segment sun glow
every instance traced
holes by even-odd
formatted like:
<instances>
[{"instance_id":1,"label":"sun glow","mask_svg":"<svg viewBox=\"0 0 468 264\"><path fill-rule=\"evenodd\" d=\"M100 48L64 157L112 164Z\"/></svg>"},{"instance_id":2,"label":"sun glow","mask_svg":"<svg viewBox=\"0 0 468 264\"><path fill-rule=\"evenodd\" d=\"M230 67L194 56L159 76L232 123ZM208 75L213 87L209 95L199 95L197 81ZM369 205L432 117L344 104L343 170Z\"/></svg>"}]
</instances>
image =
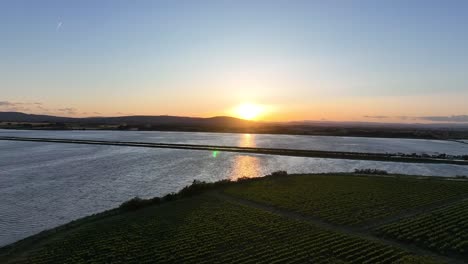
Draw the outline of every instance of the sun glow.
<instances>
[{"instance_id":1,"label":"sun glow","mask_svg":"<svg viewBox=\"0 0 468 264\"><path fill-rule=\"evenodd\" d=\"M245 103L238 106L235 111L236 115L242 119L251 120L257 119L264 111L264 108L261 106L256 104L246 103Z\"/></svg>"}]
</instances>

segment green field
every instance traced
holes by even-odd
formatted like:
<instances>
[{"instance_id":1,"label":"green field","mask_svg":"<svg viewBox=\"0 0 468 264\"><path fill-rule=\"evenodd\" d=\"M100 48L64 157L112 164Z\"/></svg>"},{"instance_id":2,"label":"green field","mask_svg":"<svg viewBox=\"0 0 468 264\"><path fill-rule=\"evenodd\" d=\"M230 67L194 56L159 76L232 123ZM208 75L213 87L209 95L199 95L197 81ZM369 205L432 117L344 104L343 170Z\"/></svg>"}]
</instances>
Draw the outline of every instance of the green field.
<instances>
[{"instance_id":1,"label":"green field","mask_svg":"<svg viewBox=\"0 0 468 264\"><path fill-rule=\"evenodd\" d=\"M400 240L404 242L417 244L439 252L443 254L448 253L459 254L468 259L468 199L449 206L415 217L408 218L400 221L383 226L377 229L377 233L384 236Z\"/></svg>"},{"instance_id":2,"label":"green field","mask_svg":"<svg viewBox=\"0 0 468 264\"><path fill-rule=\"evenodd\" d=\"M468 184L464 182L433 180L420 180L416 178L380 177L378 179L366 176L362 177L344 175L340 176L320 175L314 176L312 181L308 175L301 175L293 177L271 177L227 188L226 193L262 203L270 204L285 209L294 211L303 214L318 217L335 224L346 225L355 225L397 214L413 208L452 199L468 193Z\"/></svg>"},{"instance_id":3,"label":"green field","mask_svg":"<svg viewBox=\"0 0 468 264\"><path fill-rule=\"evenodd\" d=\"M452 236L458 250L468 247L459 240L466 239L466 225L468 218L466 202L462 202L468 189L468 181L458 181L417 179L413 177L384 177L382 176L330 175L294 175L256 179L216 185L208 185L165 198L138 202L143 208L126 207L76 221L56 229L45 232L0 249L0 263L464 263L464 255L452 250L441 251L434 247L414 246L410 238L417 238L411 234L392 236L394 230L433 230L444 227ZM435 233L427 232L423 240L435 238L437 243L449 243ZM393 220L380 226L366 228L386 220ZM411 212L413 221L405 220ZM451 215L446 219L441 219L440 215ZM437 206L433 213L426 212Z\"/></svg>"}]
</instances>

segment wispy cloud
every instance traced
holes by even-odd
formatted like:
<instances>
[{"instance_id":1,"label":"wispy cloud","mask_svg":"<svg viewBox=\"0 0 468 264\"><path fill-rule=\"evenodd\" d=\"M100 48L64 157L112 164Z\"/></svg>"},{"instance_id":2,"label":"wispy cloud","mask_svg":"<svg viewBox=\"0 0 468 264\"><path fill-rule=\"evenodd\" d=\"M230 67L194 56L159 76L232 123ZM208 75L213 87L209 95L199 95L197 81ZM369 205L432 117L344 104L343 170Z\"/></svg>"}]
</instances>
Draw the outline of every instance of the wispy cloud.
<instances>
[{"instance_id":1,"label":"wispy cloud","mask_svg":"<svg viewBox=\"0 0 468 264\"><path fill-rule=\"evenodd\" d=\"M365 115L364 118L373 119L386 119L394 121L399 121L397 120L408 122L408 121L415 122L422 122L420 121L429 122L441 122L462 123L468 123L468 115L462 115L440 116L394 116L374 115Z\"/></svg>"},{"instance_id":2,"label":"wispy cloud","mask_svg":"<svg viewBox=\"0 0 468 264\"><path fill-rule=\"evenodd\" d=\"M63 24L62 20L61 22L60 20L57 24L56 29L56 31L59 31L61 28Z\"/></svg>"},{"instance_id":3,"label":"wispy cloud","mask_svg":"<svg viewBox=\"0 0 468 264\"><path fill-rule=\"evenodd\" d=\"M60 108L56 110L59 112L60 112L70 115L76 115L78 113L77 109L71 107L68 107L64 108Z\"/></svg>"},{"instance_id":4,"label":"wispy cloud","mask_svg":"<svg viewBox=\"0 0 468 264\"><path fill-rule=\"evenodd\" d=\"M468 122L468 115L454 115L450 116L425 116L419 117L419 119L427 121L436 122Z\"/></svg>"},{"instance_id":5,"label":"wispy cloud","mask_svg":"<svg viewBox=\"0 0 468 264\"><path fill-rule=\"evenodd\" d=\"M6 101L0 101L0 110L5 111L28 111L30 110L28 106L31 106L31 103L16 102Z\"/></svg>"},{"instance_id":6,"label":"wispy cloud","mask_svg":"<svg viewBox=\"0 0 468 264\"><path fill-rule=\"evenodd\" d=\"M4 101L0 101L0 111L17 112L22 112L36 114L59 115L67 115L74 116L79 115L80 112L76 108L72 107L52 108L46 106L40 102L22 102Z\"/></svg>"},{"instance_id":7,"label":"wispy cloud","mask_svg":"<svg viewBox=\"0 0 468 264\"><path fill-rule=\"evenodd\" d=\"M362 117L366 118L379 119L387 119L391 117L387 116L383 116L381 115L373 116L366 115Z\"/></svg>"},{"instance_id":8,"label":"wispy cloud","mask_svg":"<svg viewBox=\"0 0 468 264\"><path fill-rule=\"evenodd\" d=\"M14 103L7 101L0 101L0 107L10 106L14 106Z\"/></svg>"}]
</instances>

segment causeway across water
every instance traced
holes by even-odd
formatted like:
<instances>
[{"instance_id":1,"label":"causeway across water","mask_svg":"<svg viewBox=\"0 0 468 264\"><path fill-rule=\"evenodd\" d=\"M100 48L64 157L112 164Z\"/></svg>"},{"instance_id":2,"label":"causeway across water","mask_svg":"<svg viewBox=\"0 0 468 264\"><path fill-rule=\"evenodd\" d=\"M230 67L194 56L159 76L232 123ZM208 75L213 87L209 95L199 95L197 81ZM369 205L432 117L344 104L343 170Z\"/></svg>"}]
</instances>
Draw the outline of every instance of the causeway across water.
<instances>
[{"instance_id":1,"label":"causeway across water","mask_svg":"<svg viewBox=\"0 0 468 264\"><path fill-rule=\"evenodd\" d=\"M348 152L312 150L290 149L268 148L239 147L233 146L201 145L183 144L161 143L136 142L120 141L83 140L77 139L34 138L28 137L16 137L2 136L0 140L15 141L38 142L56 143L77 144L102 145L111 146L139 147L152 148L167 148L176 149L199 150L235 152L253 154L279 155L284 156L310 157L317 158L337 159L360 160L385 161L390 162L421 163L436 163L443 164L468 165L468 160L449 159L445 159L417 156L413 157L409 156L400 156L396 154L386 153L372 153Z\"/></svg>"}]
</instances>

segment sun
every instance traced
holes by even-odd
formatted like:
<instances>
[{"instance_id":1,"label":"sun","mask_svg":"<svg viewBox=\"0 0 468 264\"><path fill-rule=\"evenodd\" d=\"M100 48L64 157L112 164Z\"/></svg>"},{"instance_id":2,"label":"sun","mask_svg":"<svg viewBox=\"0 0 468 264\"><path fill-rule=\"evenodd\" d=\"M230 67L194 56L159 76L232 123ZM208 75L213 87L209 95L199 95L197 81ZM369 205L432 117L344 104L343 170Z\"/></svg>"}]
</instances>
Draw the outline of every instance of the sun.
<instances>
[{"instance_id":1,"label":"sun","mask_svg":"<svg viewBox=\"0 0 468 264\"><path fill-rule=\"evenodd\" d=\"M242 119L251 120L257 119L264 111L263 107L259 105L250 103L244 103L240 105L235 109L235 111L236 115Z\"/></svg>"}]
</instances>

